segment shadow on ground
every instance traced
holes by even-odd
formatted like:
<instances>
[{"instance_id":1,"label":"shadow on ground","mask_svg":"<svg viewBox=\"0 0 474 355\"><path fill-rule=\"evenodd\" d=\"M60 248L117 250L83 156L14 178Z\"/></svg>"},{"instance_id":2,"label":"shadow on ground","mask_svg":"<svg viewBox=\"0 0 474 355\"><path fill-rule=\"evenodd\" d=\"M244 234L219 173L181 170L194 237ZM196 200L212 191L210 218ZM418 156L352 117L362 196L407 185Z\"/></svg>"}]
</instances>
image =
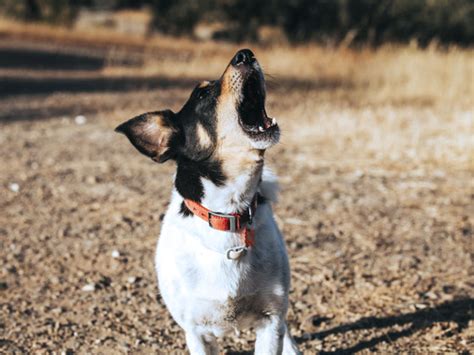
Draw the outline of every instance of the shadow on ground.
<instances>
[{"instance_id":1,"label":"shadow on ground","mask_svg":"<svg viewBox=\"0 0 474 355\"><path fill-rule=\"evenodd\" d=\"M363 318L353 323L345 324L326 330L310 334L303 337L296 338L297 343L303 343L310 340L319 339L323 339L330 335L339 334L366 329L381 328L386 328L398 325L401 326L411 324L408 328L400 331L388 331L384 335L362 341L349 348L336 349L335 351L323 351L319 354L352 354L362 350L371 348L382 342L389 341L395 341L398 339L409 336L423 329L428 328L439 322L454 322L458 325L456 332L460 332L468 326L469 321L474 319L474 299L470 298L464 298L457 300L446 302L438 306L421 310L407 314L383 317L369 317ZM449 334L444 335L449 336Z\"/></svg>"},{"instance_id":2,"label":"shadow on ground","mask_svg":"<svg viewBox=\"0 0 474 355\"><path fill-rule=\"evenodd\" d=\"M114 109L108 104L102 107L81 105L73 102L72 103L49 105L44 105L40 107L20 107L8 108L4 110L0 109L0 122L4 123L20 121L29 121L65 117L73 117L77 115L84 115L95 114L101 110Z\"/></svg>"},{"instance_id":3,"label":"shadow on ground","mask_svg":"<svg viewBox=\"0 0 474 355\"><path fill-rule=\"evenodd\" d=\"M38 49L24 48L0 48L0 68L19 69L50 70L100 70L105 64L105 57L95 56L77 53L66 53L55 51L50 51Z\"/></svg>"},{"instance_id":4,"label":"shadow on ground","mask_svg":"<svg viewBox=\"0 0 474 355\"><path fill-rule=\"evenodd\" d=\"M5 77L0 76L0 98L10 98L21 95L45 96L56 93L78 94L83 93L123 93L147 90L165 90L182 89L190 92L199 82L210 78L190 77L179 78L163 76L153 76L143 77L137 76L115 77L108 77L98 74L83 77L71 76L38 77L18 76L9 75ZM97 113L99 107L78 107L77 103L61 104L56 103L52 105L43 105L39 108L22 107L5 110L0 110L0 122L7 122L33 120L66 116L73 114ZM349 88L352 84L334 80L321 80L317 82L306 80L298 80L287 78L282 78L269 85L270 89L277 93L293 91L318 91L335 90L342 87Z\"/></svg>"},{"instance_id":5,"label":"shadow on ground","mask_svg":"<svg viewBox=\"0 0 474 355\"><path fill-rule=\"evenodd\" d=\"M106 77L99 74L98 75L83 77L39 77L41 78L22 76L9 76L1 78L0 95L5 96L21 95L48 94L59 92L71 93L88 92L123 92L144 89L160 89L183 88L191 88L204 79L197 78L172 78L164 76L140 77L129 76L123 77Z\"/></svg>"},{"instance_id":6,"label":"shadow on ground","mask_svg":"<svg viewBox=\"0 0 474 355\"><path fill-rule=\"evenodd\" d=\"M208 80L214 78L192 77L172 77L164 75L145 76L105 76L101 71L106 65L106 53L93 55L78 52L27 48L21 48L21 42L15 48L0 48L0 98L10 98L20 95L45 96L55 93L98 93L102 92L117 93L129 92L141 90L172 89L182 89L191 91L194 86L203 80ZM335 78L326 78L315 80L305 80L290 78L275 78L270 76L267 84L271 90L276 92L303 91L322 91L353 87L352 83ZM45 106L40 110L30 110L26 108L0 111L0 121L32 120L66 115L70 112L68 107Z\"/></svg>"},{"instance_id":7,"label":"shadow on ground","mask_svg":"<svg viewBox=\"0 0 474 355\"><path fill-rule=\"evenodd\" d=\"M111 77L107 77L99 74L95 76L75 77L51 77L45 76L41 77L15 76L9 75L4 77L0 77L1 82L0 87L0 95L5 96L43 94L49 94L57 92L109 92L128 91L140 89L157 89L188 88L191 90L193 86L204 80L212 79L213 78L195 77L188 77L178 78L165 76L137 77L133 76ZM309 80L302 80L286 78L281 78L268 86L276 91L301 90L331 90L343 87L348 88L352 87L351 84L339 80L325 79L316 82Z\"/></svg>"}]
</instances>

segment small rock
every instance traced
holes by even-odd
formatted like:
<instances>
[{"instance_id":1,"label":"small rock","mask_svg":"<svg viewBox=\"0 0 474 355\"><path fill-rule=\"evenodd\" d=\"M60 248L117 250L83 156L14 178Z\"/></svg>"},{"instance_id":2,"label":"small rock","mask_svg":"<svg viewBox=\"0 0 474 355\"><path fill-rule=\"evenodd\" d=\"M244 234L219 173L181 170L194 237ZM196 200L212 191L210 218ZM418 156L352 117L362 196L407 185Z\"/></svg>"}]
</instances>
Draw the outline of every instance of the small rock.
<instances>
[{"instance_id":1,"label":"small rock","mask_svg":"<svg viewBox=\"0 0 474 355\"><path fill-rule=\"evenodd\" d=\"M292 225L308 225L309 223L300 219L296 218L293 218L289 217L291 218L286 218L284 221L284 223Z\"/></svg>"},{"instance_id":2,"label":"small rock","mask_svg":"<svg viewBox=\"0 0 474 355\"><path fill-rule=\"evenodd\" d=\"M433 292L429 291L425 293L424 296L425 297L432 300L435 300L439 298L438 295Z\"/></svg>"},{"instance_id":3,"label":"small rock","mask_svg":"<svg viewBox=\"0 0 474 355\"><path fill-rule=\"evenodd\" d=\"M87 184L95 184L97 181L95 176L87 176L85 180Z\"/></svg>"},{"instance_id":4,"label":"small rock","mask_svg":"<svg viewBox=\"0 0 474 355\"><path fill-rule=\"evenodd\" d=\"M118 250L113 250L111 254L112 258L116 258L115 259L119 258L121 254L120 253Z\"/></svg>"},{"instance_id":5,"label":"small rock","mask_svg":"<svg viewBox=\"0 0 474 355\"><path fill-rule=\"evenodd\" d=\"M95 288L95 284L88 284L82 287L82 291L89 292L95 291L96 287Z\"/></svg>"},{"instance_id":6,"label":"small rock","mask_svg":"<svg viewBox=\"0 0 474 355\"><path fill-rule=\"evenodd\" d=\"M75 117L74 120L77 125L83 125L87 122L87 118L86 117L82 115L79 115Z\"/></svg>"},{"instance_id":7,"label":"small rock","mask_svg":"<svg viewBox=\"0 0 474 355\"><path fill-rule=\"evenodd\" d=\"M137 280L138 279L134 276L130 276L129 278L128 276L127 282L130 284L134 284Z\"/></svg>"},{"instance_id":8,"label":"small rock","mask_svg":"<svg viewBox=\"0 0 474 355\"><path fill-rule=\"evenodd\" d=\"M61 307L58 307L53 309L50 311L54 314L59 315L57 314L62 314L64 311L65 310Z\"/></svg>"},{"instance_id":9,"label":"small rock","mask_svg":"<svg viewBox=\"0 0 474 355\"><path fill-rule=\"evenodd\" d=\"M299 301L298 300L295 304L295 308L301 310L303 310L307 308L303 302Z\"/></svg>"},{"instance_id":10,"label":"small rock","mask_svg":"<svg viewBox=\"0 0 474 355\"><path fill-rule=\"evenodd\" d=\"M8 186L8 187L11 191L16 193L19 192L20 188L19 184L17 183L10 183Z\"/></svg>"},{"instance_id":11,"label":"small rock","mask_svg":"<svg viewBox=\"0 0 474 355\"><path fill-rule=\"evenodd\" d=\"M323 350L323 344L321 340L317 341L316 341L314 345L313 344L314 350L320 351Z\"/></svg>"}]
</instances>

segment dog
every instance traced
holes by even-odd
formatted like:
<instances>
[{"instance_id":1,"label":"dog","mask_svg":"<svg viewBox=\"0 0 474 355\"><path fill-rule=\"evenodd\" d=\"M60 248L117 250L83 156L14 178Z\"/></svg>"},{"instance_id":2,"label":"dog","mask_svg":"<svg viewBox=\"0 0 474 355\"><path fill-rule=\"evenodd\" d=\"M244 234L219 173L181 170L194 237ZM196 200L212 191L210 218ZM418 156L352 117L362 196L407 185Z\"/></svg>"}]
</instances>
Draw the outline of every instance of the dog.
<instances>
[{"instance_id":1,"label":"dog","mask_svg":"<svg viewBox=\"0 0 474 355\"><path fill-rule=\"evenodd\" d=\"M275 221L270 203L275 201L277 186L275 177L264 167L264 152L279 141L280 129L275 119L268 117L265 108L266 91L263 71L251 50L244 49L236 52L219 80L201 82L193 91L190 97L178 113L168 110L145 113L121 124L115 131L125 134L136 149L158 163L175 160L177 167L171 201L162 223L155 259L159 288L163 299L172 316L185 332L186 344L191 354L219 354L217 339L227 333L251 327L256 330L255 354L299 354L298 350L286 324L290 283L290 270L284 241Z\"/></svg>"}]
</instances>

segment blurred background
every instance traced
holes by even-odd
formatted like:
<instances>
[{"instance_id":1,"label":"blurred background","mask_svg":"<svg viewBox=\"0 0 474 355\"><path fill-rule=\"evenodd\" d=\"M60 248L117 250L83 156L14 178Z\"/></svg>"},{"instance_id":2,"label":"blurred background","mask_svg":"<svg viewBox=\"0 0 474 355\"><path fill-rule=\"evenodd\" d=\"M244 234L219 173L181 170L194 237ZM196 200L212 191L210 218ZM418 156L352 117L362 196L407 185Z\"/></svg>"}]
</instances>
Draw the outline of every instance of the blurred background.
<instances>
[{"instance_id":1,"label":"blurred background","mask_svg":"<svg viewBox=\"0 0 474 355\"><path fill-rule=\"evenodd\" d=\"M292 266L289 325L303 352L313 354L421 352L426 353L453 352L467 354L472 351L474 335L473 225L474 221L474 2L470 0L288 0L251 1L247 0L145 1L111 0L0 0L0 267L0 352L140 353L184 351L184 336L167 312L158 293L153 266L154 248L172 187L173 163L159 165L138 154L124 138L112 132L116 125L143 112L169 108L177 112L200 81L218 78L238 48L250 47L265 70L267 83L267 111L282 127L282 142L266 154L268 165L280 176L281 198L275 209L278 223L286 238ZM225 339L225 353L244 354L252 350L252 332Z\"/></svg>"},{"instance_id":2,"label":"blurred background","mask_svg":"<svg viewBox=\"0 0 474 355\"><path fill-rule=\"evenodd\" d=\"M403 43L414 41L424 47L433 41L445 44L471 45L474 35L474 13L472 1L466 0L334 0L295 0L289 1L277 0L261 1L239 0L199 0L193 1L173 0L78 0L74 1L58 0L1 0L0 7L6 15L22 20L64 25L78 29L107 28L123 33L146 35L159 32L176 35L189 35L199 39L223 39L233 41L251 40L265 43L277 41L305 42L310 40L326 44L339 45L366 44L377 46L387 41Z\"/></svg>"}]
</instances>

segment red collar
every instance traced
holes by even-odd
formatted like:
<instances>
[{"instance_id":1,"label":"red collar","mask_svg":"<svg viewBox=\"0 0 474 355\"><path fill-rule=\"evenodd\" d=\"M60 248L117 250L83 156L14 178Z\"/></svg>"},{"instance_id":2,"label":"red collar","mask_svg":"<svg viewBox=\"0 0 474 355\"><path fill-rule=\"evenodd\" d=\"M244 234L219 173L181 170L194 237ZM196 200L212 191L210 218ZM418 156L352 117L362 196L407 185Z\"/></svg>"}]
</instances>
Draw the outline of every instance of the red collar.
<instances>
[{"instance_id":1,"label":"red collar","mask_svg":"<svg viewBox=\"0 0 474 355\"><path fill-rule=\"evenodd\" d=\"M187 208L195 215L207 222L210 227L222 231L227 231L241 234L245 243L245 247L249 247L254 245L254 231L251 225L257 208L258 194L256 194L247 210L243 213L235 213L227 214L211 211L197 202L189 199L184 199L184 202Z\"/></svg>"}]
</instances>

